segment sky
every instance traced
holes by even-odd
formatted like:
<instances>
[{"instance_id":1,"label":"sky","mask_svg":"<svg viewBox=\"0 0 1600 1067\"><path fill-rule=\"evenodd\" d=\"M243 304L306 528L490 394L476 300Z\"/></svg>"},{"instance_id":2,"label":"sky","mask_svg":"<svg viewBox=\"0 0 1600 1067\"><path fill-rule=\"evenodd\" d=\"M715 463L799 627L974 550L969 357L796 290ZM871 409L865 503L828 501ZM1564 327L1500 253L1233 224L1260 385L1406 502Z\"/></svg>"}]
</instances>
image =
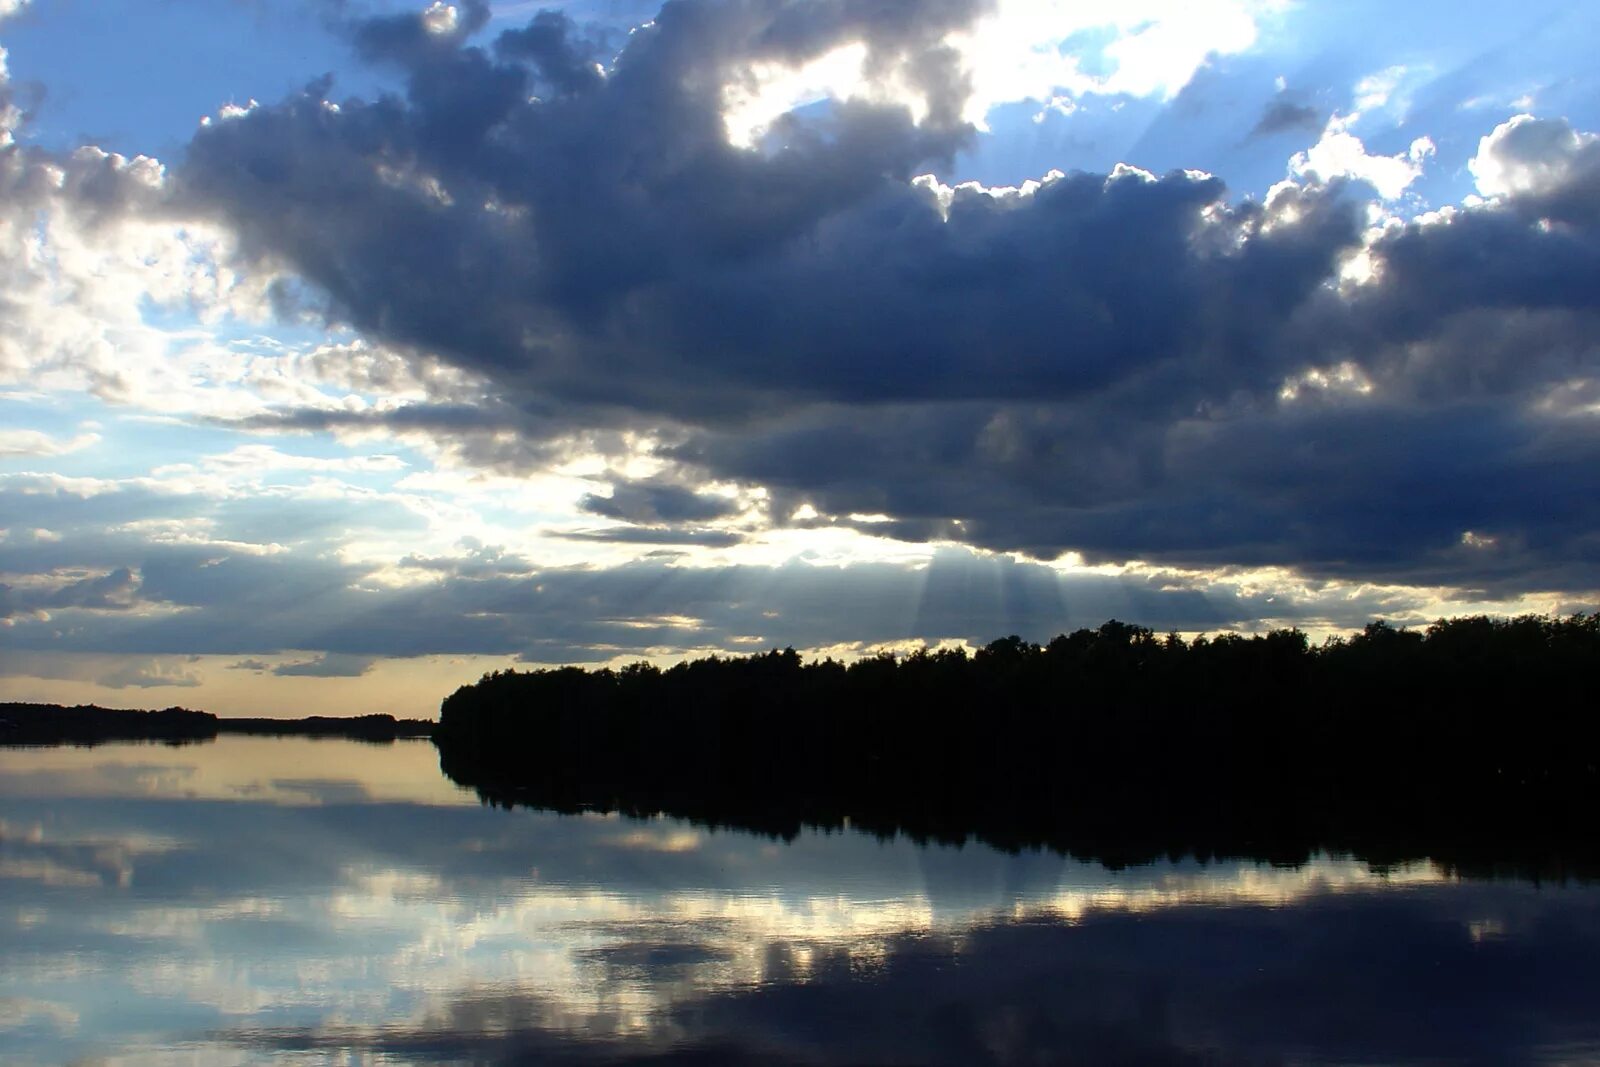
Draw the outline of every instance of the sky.
<instances>
[{"instance_id":1,"label":"sky","mask_svg":"<svg viewBox=\"0 0 1600 1067\"><path fill-rule=\"evenodd\" d=\"M493 668L571 663L592 665L790 646L818 655L1052 635L1112 618L1186 634L1293 626L1320 636L1380 618L1418 626L1448 614L1594 611L1600 599L1600 10L1586 0L1382 4L1360 0L582 0L563 4L330 0L0 0L0 699L205 708L224 714L434 713L443 694Z\"/></svg>"}]
</instances>

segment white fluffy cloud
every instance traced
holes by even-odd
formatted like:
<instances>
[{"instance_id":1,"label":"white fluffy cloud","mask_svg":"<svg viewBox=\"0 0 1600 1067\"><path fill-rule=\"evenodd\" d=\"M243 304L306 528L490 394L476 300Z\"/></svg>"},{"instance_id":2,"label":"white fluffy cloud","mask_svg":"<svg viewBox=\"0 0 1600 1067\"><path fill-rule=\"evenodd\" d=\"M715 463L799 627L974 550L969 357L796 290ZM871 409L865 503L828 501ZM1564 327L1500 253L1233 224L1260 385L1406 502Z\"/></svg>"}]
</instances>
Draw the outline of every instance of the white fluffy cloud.
<instances>
[{"instance_id":1,"label":"white fluffy cloud","mask_svg":"<svg viewBox=\"0 0 1600 1067\"><path fill-rule=\"evenodd\" d=\"M98 442L101 438L95 433L85 433L63 440L38 431L26 430L0 430L0 457L29 456L50 457L64 455L83 450Z\"/></svg>"},{"instance_id":2,"label":"white fluffy cloud","mask_svg":"<svg viewBox=\"0 0 1600 1067\"><path fill-rule=\"evenodd\" d=\"M1489 197L1529 194L1540 195L1567 185L1577 176L1590 169L1600 172L1600 134L1577 131L1564 121L1543 121L1523 113L1502 124L1480 140L1478 152L1468 164L1480 194Z\"/></svg>"},{"instance_id":3,"label":"white fluffy cloud","mask_svg":"<svg viewBox=\"0 0 1600 1067\"><path fill-rule=\"evenodd\" d=\"M232 316L266 317L266 278L243 278L228 267L228 236L217 229L171 217L165 207L166 173L159 161L143 156L131 158L85 146L62 158L16 150L0 162L0 186L7 196L0 208L0 281L4 287L7 330L0 332L0 383L23 383L32 388L91 392L103 399L171 410L195 407L205 379L195 364L221 351L202 327ZM193 321L193 328L152 324L151 311Z\"/></svg>"},{"instance_id":4,"label":"white fluffy cloud","mask_svg":"<svg viewBox=\"0 0 1600 1067\"><path fill-rule=\"evenodd\" d=\"M1369 182L1384 200L1398 200L1422 174L1425 161L1437 153L1433 142L1425 136L1415 139L1406 152L1393 155L1372 154L1368 152L1362 140L1347 130L1350 119L1336 116L1327 126L1317 144L1293 157L1288 168L1295 177L1326 182L1335 178L1343 177Z\"/></svg>"}]
</instances>

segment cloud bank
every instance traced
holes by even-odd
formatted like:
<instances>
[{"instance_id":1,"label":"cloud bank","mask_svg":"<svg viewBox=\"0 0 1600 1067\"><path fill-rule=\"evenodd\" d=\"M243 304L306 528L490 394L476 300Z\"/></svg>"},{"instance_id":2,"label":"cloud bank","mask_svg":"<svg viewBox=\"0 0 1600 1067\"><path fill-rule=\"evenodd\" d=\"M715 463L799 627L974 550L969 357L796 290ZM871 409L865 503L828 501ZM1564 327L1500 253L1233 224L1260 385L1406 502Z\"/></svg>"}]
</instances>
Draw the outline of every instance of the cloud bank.
<instances>
[{"instance_id":1,"label":"cloud bank","mask_svg":"<svg viewBox=\"0 0 1600 1067\"><path fill-rule=\"evenodd\" d=\"M957 181L953 167L978 140L983 107L1024 93L1061 110L1089 91L1172 97L1218 56L1252 48L1266 5L1220 4L1213 51L1154 71L1147 59L1182 42L1118 24L1089 60L1001 85L976 59L1023 10L980 0L674 0L630 34L547 10L506 20L479 1L378 16L331 4L328 17L361 62L393 78L393 93L343 98L331 76L279 101L222 108L168 163L86 149L54 153L16 139L27 119L0 73L0 235L13 252L0 257L0 380L176 413L219 432L384 441L382 452L344 459L252 444L104 485L15 470L3 487L18 509L0 546L1 608L29 648L49 645L51 613L93 618L70 639L86 650L244 655L306 650L277 674L359 676L377 656L466 651L558 658L769 640L811 646L912 636L961 637L1123 616L1188 630L1252 619L1353 618L1398 585L1487 598L1549 593L1579 604L1600 587L1600 138L1551 115L1487 123L1468 168L1478 195L1433 209L1417 191L1440 151L1425 136L1380 143L1357 120L1390 107L1403 67L1364 77L1346 111L1279 89L1236 133L1240 143L1309 143L1262 196L1200 171L1058 170L1010 188ZM435 545L379 567L347 539L437 524L449 508L419 488L430 478L536 480L583 469L562 517L535 522L547 547L624 553L588 565ZM820 530L927 546L936 565L877 564L849 571L704 556ZM182 340L152 327L153 309L204 324L315 332L326 343L285 354L258 340ZM0 433L0 455L29 462L87 454L97 437L60 428ZM1003 611L914 590L955 569L997 569ZM1268 568L1310 592L1299 606L1257 602L1238 576ZM1144 563L1122 580L1087 573L1065 592L1048 562L1073 554L1090 564ZM269 470L293 479L246 504L236 479ZM1356 590L1336 611L1315 590ZM432 612L452 621L429 632L410 621Z\"/></svg>"},{"instance_id":2,"label":"cloud bank","mask_svg":"<svg viewBox=\"0 0 1600 1067\"><path fill-rule=\"evenodd\" d=\"M652 430L676 476L765 487L779 526L805 504L826 517L887 514L892 533L1051 557L1067 551L1186 565L1293 565L1319 575L1493 586L1594 588L1597 452L1592 408L1597 270L1595 142L1557 120L1517 119L1488 135L1474 164L1484 203L1370 226L1367 183L1427 157L1372 157L1347 133L1262 201L1232 197L1219 178L1191 172L1058 173L1013 190L918 179L974 136L958 105L968 87L944 36L982 13L979 6L773 3L671 3L606 66L578 27L549 12L477 45L484 9L470 5L445 29L417 15L356 22L349 31L366 58L404 71L405 96L333 103L328 84L202 129L177 177L181 199L237 236L242 256L305 280L304 297L330 318L398 351L433 354L493 383L503 414L526 440L550 440L599 427ZM856 99L778 117L754 149L731 145L723 121L726 91L759 64L801 66L850 43L863 46L883 78L913 85L923 107ZM648 512L647 489L622 483L600 513ZM1359 257L1366 275L1352 285L1346 268Z\"/></svg>"}]
</instances>

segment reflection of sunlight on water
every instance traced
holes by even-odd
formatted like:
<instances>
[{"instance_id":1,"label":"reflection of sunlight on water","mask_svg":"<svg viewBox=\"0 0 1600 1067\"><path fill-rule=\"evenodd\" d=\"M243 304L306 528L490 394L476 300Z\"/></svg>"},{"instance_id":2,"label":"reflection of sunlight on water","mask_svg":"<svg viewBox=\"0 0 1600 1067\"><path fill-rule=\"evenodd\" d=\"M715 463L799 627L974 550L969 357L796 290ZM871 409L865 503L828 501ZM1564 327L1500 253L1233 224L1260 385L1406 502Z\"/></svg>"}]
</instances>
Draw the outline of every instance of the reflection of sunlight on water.
<instances>
[{"instance_id":1,"label":"reflection of sunlight on water","mask_svg":"<svg viewBox=\"0 0 1600 1067\"><path fill-rule=\"evenodd\" d=\"M1139 912L1179 906L1291 906L1315 895L1373 888L1430 885L1454 880L1431 862L1420 861L1377 872L1361 861L1319 855L1299 869L1244 865L1229 872L1220 866L1191 874L1172 872L1149 884L1067 888L1042 901L1018 901L1011 913L1012 918L1025 919L1045 916L1075 922L1091 911Z\"/></svg>"}]
</instances>

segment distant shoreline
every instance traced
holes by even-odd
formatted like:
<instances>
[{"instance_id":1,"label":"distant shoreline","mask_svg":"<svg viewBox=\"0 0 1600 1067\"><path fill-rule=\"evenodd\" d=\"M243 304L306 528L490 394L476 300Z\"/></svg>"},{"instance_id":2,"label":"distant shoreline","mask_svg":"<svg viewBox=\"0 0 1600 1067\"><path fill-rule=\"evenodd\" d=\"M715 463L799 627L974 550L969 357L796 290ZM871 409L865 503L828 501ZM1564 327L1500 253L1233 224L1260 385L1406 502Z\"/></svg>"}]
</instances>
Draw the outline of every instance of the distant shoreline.
<instances>
[{"instance_id":1,"label":"distant shoreline","mask_svg":"<svg viewBox=\"0 0 1600 1067\"><path fill-rule=\"evenodd\" d=\"M92 705L67 706L31 703L0 703L0 746L92 745L128 741L176 744L208 741L222 735L285 736L352 739L380 743L403 739L430 739L436 724L429 720L401 719L385 714L338 717L318 716L290 719L253 717L223 718L208 712L176 707L158 710L111 709Z\"/></svg>"}]
</instances>

